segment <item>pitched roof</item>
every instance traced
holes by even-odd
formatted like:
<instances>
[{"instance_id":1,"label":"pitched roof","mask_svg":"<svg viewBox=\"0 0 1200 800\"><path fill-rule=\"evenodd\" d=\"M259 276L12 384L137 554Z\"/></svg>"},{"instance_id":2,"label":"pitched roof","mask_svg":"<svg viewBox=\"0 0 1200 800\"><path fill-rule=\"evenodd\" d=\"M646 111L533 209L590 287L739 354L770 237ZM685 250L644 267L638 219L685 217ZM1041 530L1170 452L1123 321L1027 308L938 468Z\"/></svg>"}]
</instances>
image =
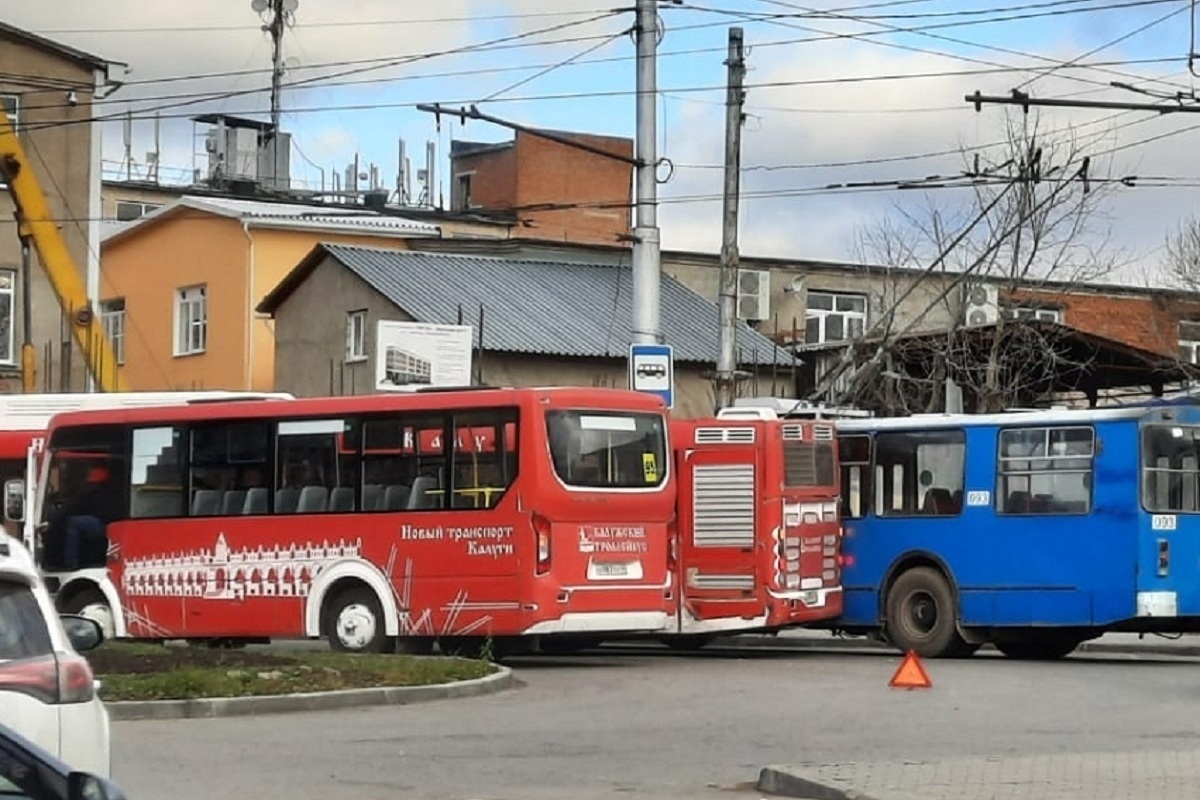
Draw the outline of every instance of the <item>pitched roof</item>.
<instances>
[{"instance_id":1,"label":"pitched roof","mask_svg":"<svg viewBox=\"0 0 1200 800\"><path fill-rule=\"evenodd\" d=\"M369 209L274 202L234 198L185 195L121 227L114 227L102 234L102 243L107 244L157 222L161 219L187 209L248 222L253 227L266 227L328 231L345 231L399 237L422 236L440 236L440 226L390 214L383 214Z\"/></svg>"},{"instance_id":2,"label":"pitched roof","mask_svg":"<svg viewBox=\"0 0 1200 800\"><path fill-rule=\"evenodd\" d=\"M105 69L110 65L123 63L108 60L3 22L0 22L0 36L23 41L47 51L53 52L70 59L96 68Z\"/></svg>"},{"instance_id":3,"label":"pitched roof","mask_svg":"<svg viewBox=\"0 0 1200 800\"><path fill-rule=\"evenodd\" d=\"M631 294L631 267L402 251L325 243L319 245L256 307L259 312L273 314L291 294L327 258L340 263L418 322L456 324L460 305L466 319L477 320L482 305L484 350L552 356L626 358L630 344ZM661 328L666 343L673 346L675 361L714 364L717 354L719 319L717 306L664 273L661 282ZM767 337L738 322L735 340L741 364L761 363L792 367L794 358Z\"/></svg>"}]
</instances>

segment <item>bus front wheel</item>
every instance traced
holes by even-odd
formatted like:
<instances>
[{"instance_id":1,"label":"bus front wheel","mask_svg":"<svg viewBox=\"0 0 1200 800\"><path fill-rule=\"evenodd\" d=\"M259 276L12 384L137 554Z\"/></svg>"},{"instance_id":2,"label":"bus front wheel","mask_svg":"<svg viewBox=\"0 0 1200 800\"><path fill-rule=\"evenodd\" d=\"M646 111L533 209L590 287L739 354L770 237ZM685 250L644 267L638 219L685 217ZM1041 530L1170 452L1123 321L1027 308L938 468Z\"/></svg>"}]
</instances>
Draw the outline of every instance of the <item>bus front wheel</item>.
<instances>
[{"instance_id":1,"label":"bus front wheel","mask_svg":"<svg viewBox=\"0 0 1200 800\"><path fill-rule=\"evenodd\" d=\"M328 640L333 650L340 652L388 652L395 646L386 635L385 621L380 604L374 592L362 585L340 591L329 604L326 619L326 627Z\"/></svg>"},{"instance_id":2,"label":"bus front wheel","mask_svg":"<svg viewBox=\"0 0 1200 800\"><path fill-rule=\"evenodd\" d=\"M917 567L906 571L894 581L887 595L885 624L888 638L897 647L904 651L914 651L921 657L952 657L968 655L978 648L964 641L957 630L957 606L954 594L947 580L937 570L927 567Z\"/></svg>"},{"instance_id":3,"label":"bus front wheel","mask_svg":"<svg viewBox=\"0 0 1200 800\"><path fill-rule=\"evenodd\" d=\"M112 610L107 600L99 589L88 588L71 595L62 605L61 611L65 614L79 615L92 620L99 625L103 633L104 641L108 641L115 638L115 622Z\"/></svg>"}]
</instances>

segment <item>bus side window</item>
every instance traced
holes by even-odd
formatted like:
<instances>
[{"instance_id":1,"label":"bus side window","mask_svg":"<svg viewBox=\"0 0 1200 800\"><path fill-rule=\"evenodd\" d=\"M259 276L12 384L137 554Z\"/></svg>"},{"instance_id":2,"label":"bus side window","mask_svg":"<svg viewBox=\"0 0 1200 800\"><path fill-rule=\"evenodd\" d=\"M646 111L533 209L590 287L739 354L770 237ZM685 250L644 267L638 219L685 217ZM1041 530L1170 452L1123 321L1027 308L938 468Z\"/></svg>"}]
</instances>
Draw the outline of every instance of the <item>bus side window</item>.
<instances>
[{"instance_id":1,"label":"bus side window","mask_svg":"<svg viewBox=\"0 0 1200 800\"><path fill-rule=\"evenodd\" d=\"M1094 445L1094 430L1088 426L1009 429L1000 431L997 471L997 492L998 512L1002 514L1033 514L1037 515L1088 514L1091 510Z\"/></svg>"},{"instance_id":2,"label":"bus side window","mask_svg":"<svg viewBox=\"0 0 1200 800\"><path fill-rule=\"evenodd\" d=\"M440 414L406 415L397 414L381 418L368 418L362 423L361 507L364 511L393 512L413 510L433 510L441 508L445 499L442 492L440 475L445 465L442 443L446 419Z\"/></svg>"},{"instance_id":3,"label":"bus side window","mask_svg":"<svg viewBox=\"0 0 1200 800\"><path fill-rule=\"evenodd\" d=\"M511 458L516 452L518 410L514 408L504 408L454 414L455 443L450 474L453 482L451 488L452 508L478 509L495 508L515 480L517 463Z\"/></svg>"},{"instance_id":4,"label":"bus side window","mask_svg":"<svg viewBox=\"0 0 1200 800\"><path fill-rule=\"evenodd\" d=\"M851 519L860 518L866 515L872 494L871 467L871 441L868 435L844 435L839 438L839 461L841 465L841 491L845 516Z\"/></svg>"},{"instance_id":5,"label":"bus side window","mask_svg":"<svg viewBox=\"0 0 1200 800\"><path fill-rule=\"evenodd\" d=\"M191 453L189 479L189 503L191 516L230 516L266 512L266 495L267 477L270 473L270 424L266 421L231 421L193 427L191 434Z\"/></svg>"},{"instance_id":6,"label":"bus side window","mask_svg":"<svg viewBox=\"0 0 1200 800\"><path fill-rule=\"evenodd\" d=\"M130 491L130 516L134 518L158 518L183 516L185 512L182 465L185 453L181 451L183 440L182 427L136 428L132 435L132 457Z\"/></svg>"},{"instance_id":7,"label":"bus side window","mask_svg":"<svg viewBox=\"0 0 1200 800\"><path fill-rule=\"evenodd\" d=\"M273 511L277 514L312 514L355 511L354 494L358 471L357 453L343 454L343 443L347 438L357 440L357 422L336 418L282 421L277 424L277 461Z\"/></svg>"},{"instance_id":8,"label":"bus side window","mask_svg":"<svg viewBox=\"0 0 1200 800\"><path fill-rule=\"evenodd\" d=\"M885 484L877 494L877 513L883 516L958 516L961 512L961 499L965 481L965 434L961 429L917 432L886 432L875 435L875 462L878 466L877 478Z\"/></svg>"}]
</instances>

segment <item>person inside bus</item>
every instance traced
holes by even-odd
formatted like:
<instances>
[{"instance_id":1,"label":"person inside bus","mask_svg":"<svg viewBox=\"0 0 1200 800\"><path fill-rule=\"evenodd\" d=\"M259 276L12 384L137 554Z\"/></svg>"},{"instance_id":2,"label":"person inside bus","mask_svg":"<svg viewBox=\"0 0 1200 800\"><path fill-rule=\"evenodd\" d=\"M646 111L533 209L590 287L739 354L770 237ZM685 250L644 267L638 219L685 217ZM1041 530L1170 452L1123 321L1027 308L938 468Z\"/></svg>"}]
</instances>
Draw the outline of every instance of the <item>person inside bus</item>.
<instances>
[{"instance_id":1,"label":"person inside bus","mask_svg":"<svg viewBox=\"0 0 1200 800\"><path fill-rule=\"evenodd\" d=\"M97 465L90 469L79 492L64 510L66 515L62 566L64 570L73 570L82 567L82 554L95 552L106 540L106 522L114 517L109 508L115 493L111 491L111 474L104 465Z\"/></svg>"}]
</instances>

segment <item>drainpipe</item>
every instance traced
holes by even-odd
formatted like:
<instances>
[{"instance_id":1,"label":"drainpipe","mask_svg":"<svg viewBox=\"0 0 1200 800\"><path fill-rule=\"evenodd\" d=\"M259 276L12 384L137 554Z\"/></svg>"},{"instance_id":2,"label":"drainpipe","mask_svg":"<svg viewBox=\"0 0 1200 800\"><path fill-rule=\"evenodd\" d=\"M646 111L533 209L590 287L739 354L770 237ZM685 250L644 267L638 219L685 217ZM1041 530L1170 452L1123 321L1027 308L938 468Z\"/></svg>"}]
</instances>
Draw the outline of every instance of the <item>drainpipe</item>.
<instances>
[{"instance_id":1,"label":"drainpipe","mask_svg":"<svg viewBox=\"0 0 1200 800\"><path fill-rule=\"evenodd\" d=\"M249 219L242 219L243 231L248 243L248 276L246 292L246 346L244 375L245 373L245 391L253 390L253 358L254 354L252 337L253 333L253 321L254 309L253 296L255 276L255 256L252 236L249 231Z\"/></svg>"}]
</instances>

